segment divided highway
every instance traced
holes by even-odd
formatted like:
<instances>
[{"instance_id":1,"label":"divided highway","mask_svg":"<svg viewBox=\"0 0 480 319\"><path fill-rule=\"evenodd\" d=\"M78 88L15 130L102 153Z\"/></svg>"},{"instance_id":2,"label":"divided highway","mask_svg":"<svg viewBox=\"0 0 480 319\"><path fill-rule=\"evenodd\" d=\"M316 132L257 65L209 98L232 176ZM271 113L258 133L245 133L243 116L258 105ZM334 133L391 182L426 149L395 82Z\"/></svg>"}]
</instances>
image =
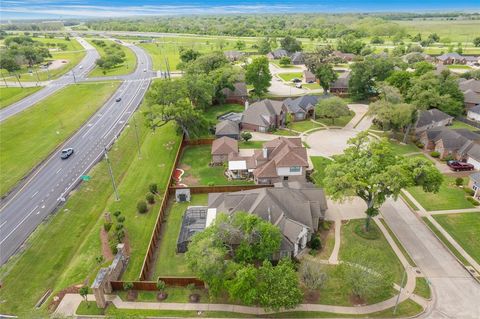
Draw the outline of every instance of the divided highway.
<instances>
[{"instance_id":1,"label":"divided highway","mask_svg":"<svg viewBox=\"0 0 480 319\"><path fill-rule=\"evenodd\" d=\"M88 74L95 66L95 61L100 57L98 52L93 46L83 39L79 37L74 38L86 49L86 55L79 64L75 66L72 70L64 74L64 75L48 84L46 87L23 99L1 110L0 111L0 122L1 122L14 115L30 107L41 100L42 100L63 88L67 85L72 83L84 80Z\"/></svg>"},{"instance_id":2,"label":"divided highway","mask_svg":"<svg viewBox=\"0 0 480 319\"><path fill-rule=\"evenodd\" d=\"M102 158L105 147L110 146L115 139L121 132L132 114L140 104L149 86L150 81L149 72L143 72L151 70L152 66L151 58L144 50L132 45L124 44L133 50L137 58L137 67L134 73L127 76L117 91L105 104L78 132L62 145L62 148L72 147L76 151L68 160L61 160L58 153L53 154L46 162L36 169L22 187L8 195L2 202L0 208L0 265L4 264L21 246L28 237L35 229L57 206L63 202L70 192L78 183L81 177L97 162ZM11 114L15 114L28 107L28 101L23 100L16 104ZM85 62L81 62L84 67L76 76L86 77ZM62 81L69 83L68 77L62 77ZM37 93L54 89L49 87ZM94 54L88 57L94 60ZM120 102L114 101L120 97ZM1 114L3 119L6 114Z\"/></svg>"}]
</instances>

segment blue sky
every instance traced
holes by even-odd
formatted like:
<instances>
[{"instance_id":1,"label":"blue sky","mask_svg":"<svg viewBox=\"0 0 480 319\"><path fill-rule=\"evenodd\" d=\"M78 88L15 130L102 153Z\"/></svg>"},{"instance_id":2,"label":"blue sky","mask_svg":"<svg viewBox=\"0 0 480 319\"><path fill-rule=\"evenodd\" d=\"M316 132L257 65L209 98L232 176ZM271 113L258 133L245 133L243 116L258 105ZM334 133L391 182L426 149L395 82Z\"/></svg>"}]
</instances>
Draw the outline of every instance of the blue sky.
<instances>
[{"instance_id":1,"label":"blue sky","mask_svg":"<svg viewBox=\"0 0 480 319\"><path fill-rule=\"evenodd\" d=\"M154 16L188 14L215 14L238 13L270 13L293 12L360 12L399 11L410 12L443 11L480 11L480 0L459 0L455 1L439 0L376 0L343 0L339 1L325 0L275 0L265 1L239 0L235 1L229 0L181 1L177 0L165 1L144 0L140 1L118 0L107 1L97 0L0 0L0 20L4 21L9 19L28 18L51 18L55 19L62 18L104 18L138 16Z\"/></svg>"}]
</instances>

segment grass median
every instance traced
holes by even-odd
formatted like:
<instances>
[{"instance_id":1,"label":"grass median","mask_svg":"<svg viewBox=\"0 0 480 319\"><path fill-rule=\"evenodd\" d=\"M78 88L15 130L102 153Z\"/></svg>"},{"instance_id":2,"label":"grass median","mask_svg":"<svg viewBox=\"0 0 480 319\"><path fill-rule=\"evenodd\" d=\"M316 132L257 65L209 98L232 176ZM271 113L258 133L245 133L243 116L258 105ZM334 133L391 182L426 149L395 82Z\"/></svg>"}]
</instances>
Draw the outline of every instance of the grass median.
<instances>
[{"instance_id":1,"label":"grass median","mask_svg":"<svg viewBox=\"0 0 480 319\"><path fill-rule=\"evenodd\" d=\"M2 109L28 96L34 93L40 89L42 88L38 87L22 88L20 87L1 87L0 90L0 109Z\"/></svg>"},{"instance_id":2,"label":"grass median","mask_svg":"<svg viewBox=\"0 0 480 319\"><path fill-rule=\"evenodd\" d=\"M117 88L118 83L97 83L91 84L71 85L57 92L29 108L11 117L0 124L0 134L2 141L0 148L0 194L5 194L32 170L36 166L78 129L82 126L85 121L91 116L104 104Z\"/></svg>"},{"instance_id":3,"label":"grass median","mask_svg":"<svg viewBox=\"0 0 480 319\"><path fill-rule=\"evenodd\" d=\"M136 66L137 62L136 57L133 51L126 46L120 45L121 50L125 53L125 58L123 63L113 68L109 69L103 69L97 66L89 73L89 77L113 76L120 75L124 75L129 74L135 71ZM102 58L105 58L107 55L104 48L111 45L115 43L114 41L102 39L105 42L106 46L102 47L96 44L91 40L87 41L96 48Z\"/></svg>"}]
</instances>

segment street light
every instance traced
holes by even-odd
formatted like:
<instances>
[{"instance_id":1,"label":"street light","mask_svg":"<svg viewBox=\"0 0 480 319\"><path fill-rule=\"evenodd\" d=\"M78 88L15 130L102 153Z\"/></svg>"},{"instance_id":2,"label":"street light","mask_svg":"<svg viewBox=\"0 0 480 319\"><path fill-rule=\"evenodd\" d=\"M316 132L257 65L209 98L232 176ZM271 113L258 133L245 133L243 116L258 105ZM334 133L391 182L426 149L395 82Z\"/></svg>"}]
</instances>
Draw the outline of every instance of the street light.
<instances>
[{"instance_id":1,"label":"street light","mask_svg":"<svg viewBox=\"0 0 480 319\"><path fill-rule=\"evenodd\" d=\"M107 151L107 147L105 145L104 149L104 153L105 159L107 163L109 171L111 177L112 185L114 190L115 196L115 200L117 201L121 200L120 199L114 177L110 161L109 160Z\"/></svg>"}]
</instances>

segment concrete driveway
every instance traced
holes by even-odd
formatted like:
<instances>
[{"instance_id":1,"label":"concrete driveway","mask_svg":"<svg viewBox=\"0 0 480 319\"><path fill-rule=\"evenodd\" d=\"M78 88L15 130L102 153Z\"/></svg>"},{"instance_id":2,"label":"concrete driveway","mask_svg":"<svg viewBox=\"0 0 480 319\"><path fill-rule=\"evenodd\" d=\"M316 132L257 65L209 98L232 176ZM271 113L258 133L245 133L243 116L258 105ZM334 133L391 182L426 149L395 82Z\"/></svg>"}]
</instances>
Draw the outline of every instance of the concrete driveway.
<instances>
[{"instance_id":1,"label":"concrete driveway","mask_svg":"<svg viewBox=\"0 0 480 319\"><path fill-rule=\"evenodd\" d=\"M351 129L347 129L332 129L322 130L316 131L306 136L304 139L310 147L308 151L310 156L319 156L330 157L334 155L342 154L344 150L347 146L347 141L358 134L358 131Z\"/></svg>"}]
</instances>

